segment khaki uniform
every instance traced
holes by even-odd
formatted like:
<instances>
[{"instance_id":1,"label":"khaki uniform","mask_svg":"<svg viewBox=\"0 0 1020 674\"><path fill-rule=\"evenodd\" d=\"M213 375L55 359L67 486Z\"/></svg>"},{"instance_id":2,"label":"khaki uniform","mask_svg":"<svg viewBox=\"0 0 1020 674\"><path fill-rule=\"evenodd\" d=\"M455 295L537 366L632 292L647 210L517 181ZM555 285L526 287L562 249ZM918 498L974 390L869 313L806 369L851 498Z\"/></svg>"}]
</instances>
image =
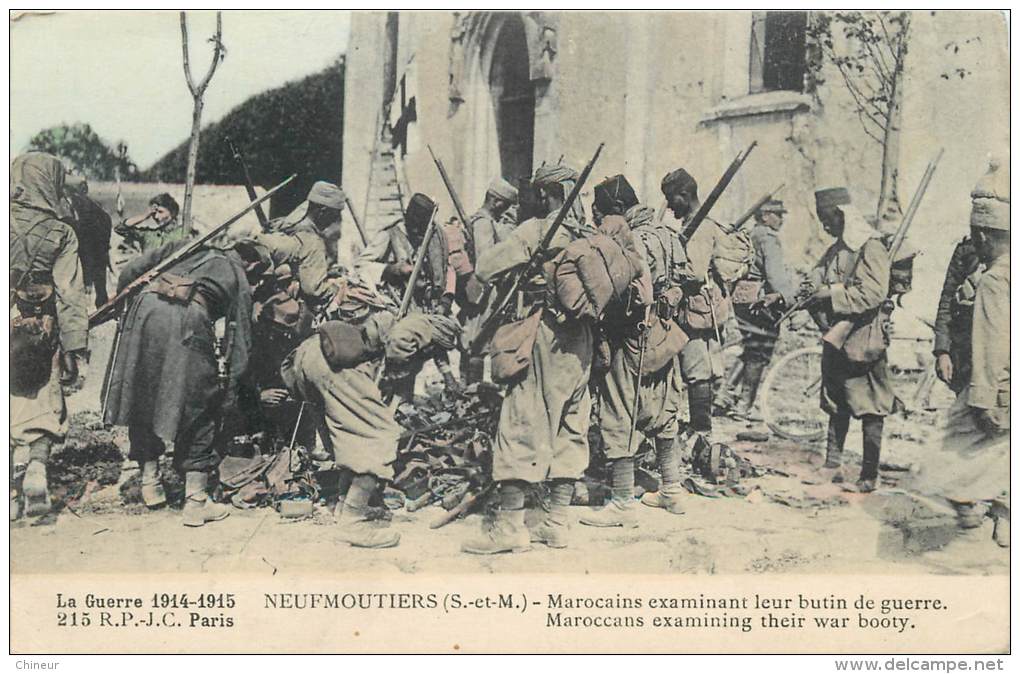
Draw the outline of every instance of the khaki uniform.
<instances>
[{"instance_id":1,"label":"khaki uniform","mask_svg":"<svg viewBox=\"0 0 1020 674\"><path fill-rule=\"evenodd\" d=\"M587 433L590 421L591 401L588 384L593 352L592 326L584 322L562 318L555 307L545 307L540 324L531 362L522 379L511 386L504 399L493 449L493 478L498 481L522 480L534 483L557 478L578 479L587 467L589 456ZM551 219L532 219L520 225L503 241L482 254L477 262L476 273L482 282L488 282L497 275L525 264L537 248L551 223ZM560 250L579 235L565 222L550 244L549 251Z\"/></svg>"},{"instance_id":2,"label":"khaki uniform","mask_svg":"<svg viewBox=\"0 0 1020 674\"><path fill-rule=\"evenodd\" d=\"M628 440L636 399L635 392L637 359L624 348L614 348L609 371L599 385L600 405L600 422L607 460L634 456L641 443L642 436L655 440L676 438L678 431L678 416L682 394L682 381L674 362L657 372L642 376L640 404L634 437L628 447Z\"/></svg>"},{"instance_id":3,"label":"khaki uniform","mask_svg":"<svg viewBox=\"0 0 1020 674\"><path fill-rule=\"evenodd\" d=\"M392 479L394 475L392 465L397 456L397 443L402 431L394 418L394 408L384 403L375 379L378 362L366 362L356 367L334 371L324 359L318 335L313 335L304 341L284 363L281 373L285 383L295 395L313 404L323 416L327 440L337 463L358 474L371 474L384 479Z\"/></svg>"},{"instance_id":4,"label":"khaki uniform","mask_svg":"<svg viewBox=\"0 0 1020 674\"><path fill-rule=\"evenodd\" d=\"M49 359L49 376L41 387L35 390L11 390L10 444L12 450L24 448L46 435L56 442L62 441L67 429L66 409L59 379L59 351L69 352L85 350L87 346L87 301L78 253L78 242L72 227L59 219L66 216L60 201L64 171L57 158L31 152L12 166L10 277L12 297L15 289L25 284L51 286L54 294L42 312L56 318L59 348ZM12 319L22 314L16 305L11 312Z\"/></svg>"},{"instance_id":5,"label":"khaki uniform","mask_svg":"<svg viewBox=\"0 0 1020 674\"><path fill-rule=\"evenodd\" d=\"M685 327L690 339L680 355L680 367L684 382L688 385L712 380L723 375L723 359L716 329L692 330ZM710 219L706 219L684 250L683 260L673 261L679 265L688 278L702 281L705 287L718 287L710 272L711 245L718 231L718 225ZM719 323L718 327L720 334L723 329L723 325Z\"/></svg>"},{"instance_id":6,"label":"khaki uniform","mask_svg":"<svg viewBox=\"0 0 1020 674\"><path fill-rule=\"evenodd\" d=\"M301 292L313 305L330 300L335 288L329 281L330 257L327 253L325 241L313 223L309 219L305 218L294 224L287 224L277 231L257 235L256 240L268 248L275 266L286 264L295 270L300 286Z\"/></svg>"},{"instance_id":7,"label":"khaki uniform","mask_svg":"<svg viewBox=\"0 0 1020 674\"><path fill-rule=\"evenodd\" d=\"M598 388L600 399L599 416L607 460L635 456L643 436L655 440L676 438L679 429L678 416L682 394L682 380L677 357L659 371L641 376L640 403L634 437L628 446L628 440L637 402L636 388L639 357L630 352L622 342L629 338L636 342L635 326L644 316L631 317L631 326L622 326L626 319L609 321L607 330L612 330L613 325L621 325L620 334L609 338L612 355L608 372L600 379ZM666 228L639 227L634 230L636 243L644 261L649 285L661 289L672 284L671 273L674 264L683 264L674 258L682 252L678 239L673 247ZM670 249L678 251L675 256Z\"/></svg>"},{"instance_id":8,"label":"khaki uniform","mask_svg":"<svg viewBox=\"0 0 1020 674\"><path fill-rule=\"evenodd\" d=\"M831 308L816 312L816 319L825 329L842 319L854 319L878 309L887 298L890 268L887 249L878 238L871 238L861 245L860 253L855 253L841 240L833 244L825 254L813 273L820 285L832 285ZM823 350L821 408L831 415L861 417L865 415L885 416L892 412L895 398L892 388L885 355L871 364L851 364L842 352L825 343Z\"/></svg>"},{"instance_id":9,"label":"khaki uniform","mask_svg":"<svg viewBox=\"0 0 1020 674\"><path fill-rule=\"evenodd\" d=\"M471 238L469 244L471 259L472 263L476 264L480 257L506 238L513 231L497 223L486 209L481 209L469 217L468 230ZM488 315L487 301L476 304L463 303L458 316L464 328L462 339L464 346L469 347L473 343Z\"/></svg>"},{"instance_id":10,"label":"khaki uniform","mask_svg":"<svg viewBox=\"0 0 1020 674\"><path fill-rule=\"evenodd\" d=\"M1010 355L1009 351L1010 275L1008 255L1003 255L992 263L980 278L974 303L973 326L971 336L973 348L973 368L970 382L950 410L939 452L927 461L922 477L921 489L943 495L951 500L965 503L993 499L1008 502L1010 450L1009 436L1010 420ZM984 411L995 421L997 432L988 432L977 425L975 415Z\"/></svg>"}]
</instances>

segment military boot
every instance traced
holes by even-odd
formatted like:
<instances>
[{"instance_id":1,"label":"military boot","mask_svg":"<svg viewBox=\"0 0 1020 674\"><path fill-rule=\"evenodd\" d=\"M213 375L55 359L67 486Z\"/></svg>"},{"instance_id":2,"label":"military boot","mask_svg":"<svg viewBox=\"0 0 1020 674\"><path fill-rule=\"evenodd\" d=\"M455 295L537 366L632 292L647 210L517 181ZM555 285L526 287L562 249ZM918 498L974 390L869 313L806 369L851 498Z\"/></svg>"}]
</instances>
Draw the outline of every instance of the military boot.
<instances>
[{"instance_id":1,"label":"military boot","mask_svg":"<svg viewBox=\"0 0 1020 674\"><path fill-rule=\"evenodd\" d=\"M598 527L612 527L635 528L639 526L635 510L636 502L632 499L628 501L622 501L614 498L607 505L600 509L594 510L580 517L581 524Z\"/></svg>"},{"instance_id":2,"label":"military boot","mask_svg":"<svg viewBox=\"0 0 1020 674\"><path fill-rule=\"evenodd\" d=\"M743 374L743 385L740 398L731 415L734 419L752 422L759 422L763 420L760 416L753 413L754 405L766 364L756 361L745 363Z\"/></svg>"},{"instance_id":3,"label":"military boot","mask_svg":"<svg viewBox=\"0 0 1020 674\"><path fill-rule=\"evenodd\" d=\"M842 464L843 451L850 421L849 416L830 415L827 431L826 448L826 455L824 468L831 469L840 469ZM834 478L839 476L839 483L843 481L841 472L838 472Z\"/></svg>"},{"instance_id":4,"label":"military boot","mask_svg":"<svg viewBox=\"0 0 1020 674\"><path fill-rule=\"evenodd\" d=\"M531 549L531 540L528 529L525 524L525 509L511 510L500 509L496 512L494 522L483 524L480 536L464 542L461 547L462 552L473 554L494 554L506 552L524 552Z\"/></svg>"},{"instance_id":5,"label":"military boot","mask_svg":"<svg viewBox=\"0 0 1020 674\"><path fill-rule=\"evenodd\" d=\"M684 508L682 503L684 499L685 490L680 484L663 486L658 492L648 492L643 495L641 499L641 503L647 506L655 508L661 508L672 514L679 515L685 514Z\"/></svg>"},{"instance_id":6,"label":"military boot","mask_svg":"<svg viewBox=\"0 0 1020 674\"><path fill-rule=\"evenodd\" d=\"M662 480L659 492L647 492L642 496L641 501L646 506L664 509L673 514L679 515L684 513L682 502L685 490L680 482L680 470L677 458L677 440L673 438L656 438L655 445L657 462Z\"/></svg>"},{"instance_id":7,"label":"military boot","mask_svg":"<svg viewBox=\"0 0 1020 674\"><path fill-rule=\"evenodd\" d=\"M185 478L185 502L183 512L183 525L190 527L199 527L209 522L221 520L229 516L229 510L225 505L212 502L209 498L208 489L208 474L203 471L187 471Z\"/></svg>"},{"instance_id":8,"label":"military boot","mask_svg":"<svg viewBox=\"0 0 1020 674\"><path fill-rule=\"evenodd\" d=\"M601 509L589 511L580 518L581 523L589 526L602 527L616 527L633 528L638 526L635 510L634 491L635 478L634 459L629 457L612 460L610 477L612 494L610 502Z\"/></svg>"},{"instance_id":9,"label":"military boot","mask_svg":"<svg viewBox=\"0 0 1020 674\"><path fill-rule=\"evenodd\" d=\"M162 476L159 467L158 460L144 461L142 465L141 482L141 493L144 504L150 508L155 508L166 504L166 496L162 481Z\"/></svg>"},{"instance_id":10,"label":"military boot","mask_svg":"<svg viewBox=\"0 0 1020 674\"><path fill-rule=\"evenodd\" d=\"M40 517L50 512L51 504L48 490L46 464L38 460L31 460L26 468L22 484L22 492L24 496L25 507L24 514L29 517Z\"/></svg>"},{"instance_id":11,"label":"military boot","mask_svg":"<svg viewBox=\"0 0 1020 674\"><path fill-rule=\"evenodd\" d=\"M343 500L342 511L339 518L337 531L339 539L355 547L379 549L398 546L401 534L391 529L373 525L368 516L369 508L368 503L378 484L377 478L370 474L360 474L352 478L351 484Z\"/></svg>"},{"instance_id":12,"label":"military boot","mask_svg":"<svg viewBox=\"0 0 1020 674\"><path fill-rule=\"evenodd\" d=\"M962 529L972 529L981 527L985 518L989 513L989 508L986 503L979 502L967 503L951 502L956 512L958 526Z\"/></svg>"}]
</instances>

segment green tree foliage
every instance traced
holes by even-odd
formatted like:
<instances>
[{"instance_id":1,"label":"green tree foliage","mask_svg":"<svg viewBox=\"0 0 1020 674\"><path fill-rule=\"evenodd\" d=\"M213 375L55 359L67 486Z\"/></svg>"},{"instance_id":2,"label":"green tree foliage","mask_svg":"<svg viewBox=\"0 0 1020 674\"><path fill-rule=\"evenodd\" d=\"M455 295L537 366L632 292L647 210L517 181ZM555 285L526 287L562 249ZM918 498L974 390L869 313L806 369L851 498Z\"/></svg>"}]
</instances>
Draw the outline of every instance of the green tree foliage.
<instances>
[{"instance_id":1,"label":"green tree foliage","mask_svg":"<svg viewBox=\"0 0 1020 674\"><path fill-rule=\"evenodd\" d=\"M299 177L272 200L271 216L288 213L303 200L315 180L339 181L342 156L342 121L344 86L343 64L341 60L325 70L253 97L201 132L201 150L197 166L197 182L209 184L243 184L243 172L230 151L226 139L230 138L244 157L255 185L268 189L295 172ZM180 182L185 180L188 146L186 140L143 173L142 180Z\"/></svg>"},{"instance_id":2,"label":"green tree foliage","mask_svg":"<svg viewBox=\"0 0 1020 674\"><path fill-rule=\"evenodd\" d=\"M64 124L43 130L34 135L29 142L29 150L50 153L68 161L86 177L95 180L113 180L118 166L122 178L129 180L136 178L139 170L127 155L127 144L120 140L113 148L105 141L86 123L76 123L72 125Z\"/></svg>"}]
</instances>

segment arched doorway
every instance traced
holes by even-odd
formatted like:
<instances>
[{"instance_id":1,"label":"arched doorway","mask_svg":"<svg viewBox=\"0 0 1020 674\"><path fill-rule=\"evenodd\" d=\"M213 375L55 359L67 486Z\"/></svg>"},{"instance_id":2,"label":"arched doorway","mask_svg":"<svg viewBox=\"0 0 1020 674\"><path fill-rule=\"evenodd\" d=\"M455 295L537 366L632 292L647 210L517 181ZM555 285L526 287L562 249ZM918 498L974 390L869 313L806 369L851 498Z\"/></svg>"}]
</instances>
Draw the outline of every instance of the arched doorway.
<instances>
[{"instance_id":1,"label":"arched doorway","mask_svg":"<svg viewBox=\"0 0 1020 674\"><path fill-rule=\"evenodd\" d=\"M493 47L488 79L496 126L501 175L514 183L530 178L533 165L535 118L535 89L530 77L530 62L524 23L520 15L515 13L509 15L502 21Z\"/></svg>"}]
</instances>

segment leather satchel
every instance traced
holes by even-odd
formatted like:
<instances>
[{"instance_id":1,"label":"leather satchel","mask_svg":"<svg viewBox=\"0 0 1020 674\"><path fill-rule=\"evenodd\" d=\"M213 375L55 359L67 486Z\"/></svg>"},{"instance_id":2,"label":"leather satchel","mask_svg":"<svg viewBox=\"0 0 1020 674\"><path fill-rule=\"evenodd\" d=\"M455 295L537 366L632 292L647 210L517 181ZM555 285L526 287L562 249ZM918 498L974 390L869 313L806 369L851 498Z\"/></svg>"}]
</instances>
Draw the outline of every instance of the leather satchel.
<instances>
[{"instance_id":1,"label":"leather satchel","mask_svg":"<svg viewBox=\"0 0 1020 674\"><path fill-rule=\"evenodd\" d=\"M526 317L500 326L494 333L489 346L491 357L491 373L494 383L507 384L514 382L525 372L532 362L534 349L543 312L540 307Z\"/></svg>"}]
</instances>

